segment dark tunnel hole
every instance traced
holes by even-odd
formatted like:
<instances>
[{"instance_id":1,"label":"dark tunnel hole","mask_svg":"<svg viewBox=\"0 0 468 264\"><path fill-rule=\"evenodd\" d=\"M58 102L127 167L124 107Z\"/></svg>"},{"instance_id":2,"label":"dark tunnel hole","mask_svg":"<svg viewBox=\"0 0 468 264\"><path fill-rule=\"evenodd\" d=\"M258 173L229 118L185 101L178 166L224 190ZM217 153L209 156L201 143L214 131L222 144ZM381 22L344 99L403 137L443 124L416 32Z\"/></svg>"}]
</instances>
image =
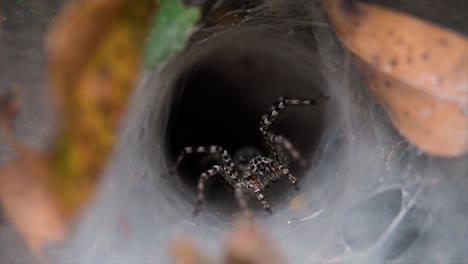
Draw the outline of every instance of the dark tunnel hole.
<instances>
[{"instance_id":1,"label":"dark tunnel hole","mask_svg":"<svg viewBox=\"0 0 468 264\"><path fill-rule=\"evenodd\" d=\"M166 137L168 155L173 162L185 146L202 146L219 145L226 149L233 155L240 148L247 146L258 148L264 155L269 155L259 130L260 119L281 96L304 98L313 98L322 92L323 79L319 71L306 56L299 56L293 51L295 47L264 40L252 38L233 38L226 40L221 40L207 49L208 51L192 60L176 74L175 91L171 105ZM327 103L325 103L317 106L307 107L301 106L289 107L277 120L273 127L274 133L286 136L308 160L320 138L324 122L323 114ZM237 204L234 198L232 188L220 175L207 181L204 210L215 209L219 213L234 213L237 209ZM185 158L179 169L179 174L182 181L195 194L199 175L213 165L214 161L205 155L190 155ZM288 195L296 192L286 179L282 179L279 183L273 184L264 193L274 210L278 201ZM300 181L305 171L292 162L289 167ZM261 210L261 206L251 199L251 209Z\"/></svg>"}]
</instances>

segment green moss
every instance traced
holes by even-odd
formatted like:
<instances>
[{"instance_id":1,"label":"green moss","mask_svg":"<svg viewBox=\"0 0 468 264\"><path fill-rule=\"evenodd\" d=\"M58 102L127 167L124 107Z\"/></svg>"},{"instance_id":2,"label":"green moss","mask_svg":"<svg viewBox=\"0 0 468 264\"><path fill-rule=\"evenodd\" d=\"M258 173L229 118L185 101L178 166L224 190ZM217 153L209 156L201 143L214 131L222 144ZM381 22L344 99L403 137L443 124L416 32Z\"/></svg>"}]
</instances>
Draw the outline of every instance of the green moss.
<instances>
[{"instance_id":1,"label":"green moss","mask_svg":"<svg viewBox=\"0 0 468 264\"><path fill-rule=\"evenodd\" d=\"M161 63L173 56L173 55L184 47L191 30L200 18L200 10L197 8L183 6L182 0L161 0L160 7L154 19L144 55L144 64L146 69L154 69Z\"/></svg>"}]
</instances>

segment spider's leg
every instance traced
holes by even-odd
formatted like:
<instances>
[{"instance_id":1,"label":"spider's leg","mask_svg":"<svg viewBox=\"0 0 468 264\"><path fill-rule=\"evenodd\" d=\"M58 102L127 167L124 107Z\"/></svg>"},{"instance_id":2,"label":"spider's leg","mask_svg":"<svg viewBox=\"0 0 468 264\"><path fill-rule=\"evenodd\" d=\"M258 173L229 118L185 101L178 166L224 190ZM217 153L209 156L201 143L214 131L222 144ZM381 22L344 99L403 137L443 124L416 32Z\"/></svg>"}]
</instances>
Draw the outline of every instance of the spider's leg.
<instances>
[{"instance_id":1,"label":"spider's leg","mask_svg":"<svg viewBox=\"0 0 468 264\"><path fill-rule=\"evenodd\" d=\"M265 200L264 196L260 189L261 188L256 187L254 184L247 182L246 186L248 191L252 194L256 196L256 197L261 203L264 210L271 214L273 213L273 212L270 207L269 203Z\"/></svg>"},{"instance_id":2,"label":"spider's leg","mask_svg":"<svg viewBox=\"0 0 468 264\"><path fill-rule=\"evenodd\" d=\"M280 161L278 154L275 150L275 146L278 146L278 144L275 140L276 135L272 132L270 128L271 124L275 121L278 115L289 105L315 105L320 103L328 99L329 97L324 95L320 95L314 99L310 100L288 99L280 98L277 103L270 108L270 113L263 116L260 125L260 131L265 139L269 147L273 153L277 162L281 162Z\"/></svg>"},{"instance_id":3,"label":"spider's leg","mask_svg":"<svg viewBox=\"0 0 468 264\"><path fill-rule=\"evenodd\" d=\"M274 155L276 162L279 162L278 167L282 172L283 174L287 176L289 181L293 183L296 189L299 189L297 185L297 179L291 174L289 170L285 165L281 165L281 160L277 151L276 152L276 148L281 148L281 137L276 136L271 130L270 126L276 119L279 114L289 105L315 105L320 103L328 99L329 97L324 95L320 95L314 99L310 100L288 99L280 98L276 104L271 107L271 112L263 116L260 125L259 129L265 139L267 144ZM295 150L292 148L292 144L289 144L290 148L284 146L288 151ZM283 141L283 145L289 142Z\"/></svg>"},{"instance_id":4,"label":"spider's leg","mask_svg":"<svg viewBox=\"0 0 468 264\"><path fill-rule=\"evenodd\" d=\"M197 187L197 202L194 211L194 216L198 215L199 212L203 204L204 200L204 194L205 184L208 179L212 176L219 172L230 184L234 186L236 184L237 178L232 172L230 169L224 166L216 165L213 166L213 167L205 172L203 172L200 176Z\"/></svg>"},{"instance_id":5,"label":"spider's leg","mask_svg":"<svg viewBox=\"0 0 468 264\"><path fill-rule=\"evenodd\" d=\"M235 192L236 198L245 216L250 216L250 212L247 205L247 202L244 191L244 184L240 182L238 182L235 186Z\"/></svg>"},{"instance_id":6,"label":"spider's leg","mask_svg":"<svg viewBox=\"0 0 468 264\"><path fill-rule=\"evenodd\" d=\"M281 135L275 135L273 138L273 142L283 147L289 154L292 158L298 162L302 167L306 167L308 162L307 161L294 146L288 139Z\"/></svg>"},{"instance_id":7,"label":"spider's leg","mask_svg":"<svg viewBox=\"0 0 468 264\"><path fill-rule=\"evenodd\" d=\"M295 189L298 190L299 190L299 187L297 183L298 182L297 178L292 175L288 168L284 165L280 165L278 164L277 166L280 171L286 176L287 176L288 180L293 184Z\"/></svg>"},{"instance_id":8,"label":"spider's leg","mask_svg":"<svg viewBox=\"0 0 468 264\"><path fill-rule=\"evenodd\" d=\"M316 105L328 99L329 99L329 97L322 94L320 95L314 99L310 100L292 99L286 99L282 97L280 97L277 103L270 108L271 112L269 114L265 115L262 117L261 126L265 129L269 128L269 127L276 119L279 114L289 105Z\"/></svg>"},{"instance_id":9,"label":"spider's leg","mask_svg":"<svg viewBox=\"0 0 468 264\"><path fill-rule=\"evenodd\" d=\"M183 149L179 155L173 168L173 172L176 169L187 155L198 153L201 154L216 154L220 153L221 154L221 158L222 164L229 168L231 170L229 171L234 171L234 164L232 160L231 156L228 152L228 151L219 146L213 146L202 146L194 147L188 146Z\"/></svg>"},{"instance_id":10,"label":"spider's leg","mask_svg":"<svg viewBox=\"0 0 468 264\"><path fill-rule=\"evenodd\" d=\"M204 199L204 193L205 183L209 178L217 173L221 170L221 166L215 164L212 168L204 172L200 175L197 187L197 202L194 211L194 216L198 215L199 212L202 206Z\"/></svg>"},{"instance_id":11,"label":"spider's leg","mask_svg":"<svg viewBox=\"0 0 468 264\"><path fill-rule=\"evenodd\" d=\"M261 193L260 189L255 189L254 191L257 198L261 203L264 210L271 214L273 213L273 212L270 207L269 203L264 199L264 195Z\"/></svg>"}]
</instances>

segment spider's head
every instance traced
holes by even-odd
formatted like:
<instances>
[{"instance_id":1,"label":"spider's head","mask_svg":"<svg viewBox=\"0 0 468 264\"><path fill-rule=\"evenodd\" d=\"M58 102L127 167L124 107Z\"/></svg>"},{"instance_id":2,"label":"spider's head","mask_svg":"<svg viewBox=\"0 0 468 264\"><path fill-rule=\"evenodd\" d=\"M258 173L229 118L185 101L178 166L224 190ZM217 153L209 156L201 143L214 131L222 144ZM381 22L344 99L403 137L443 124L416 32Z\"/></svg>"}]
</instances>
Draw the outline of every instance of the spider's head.
<instances>
[{"instance_id":1,"label":"spider's head","mask_svg":"<svg viewBox=\"0 0 468 264\"><path fill-rule=\"evenodd\" d=\"M278 167L274 163L272 159L261 156L257 156L251 159L249 164L249 168L244 175L244 179L248 182L252 184L259 189L263 189L267 187L271 183L278 181L280 176Z\"/></svg>"},{"instance_id":2,"label":"spider's head","mask_svg":"<svg viewBox=\"0 0 468 264\"><path fill-rule=\"evenodd\" d=\"M239 149L235 154L233 158L233 159L235 166L235 168L241 175L245 173L250 167L250 163L253 158L260 155L260 152L254 148L250 147L246 147Z\"/></svg>"}]
</instances>

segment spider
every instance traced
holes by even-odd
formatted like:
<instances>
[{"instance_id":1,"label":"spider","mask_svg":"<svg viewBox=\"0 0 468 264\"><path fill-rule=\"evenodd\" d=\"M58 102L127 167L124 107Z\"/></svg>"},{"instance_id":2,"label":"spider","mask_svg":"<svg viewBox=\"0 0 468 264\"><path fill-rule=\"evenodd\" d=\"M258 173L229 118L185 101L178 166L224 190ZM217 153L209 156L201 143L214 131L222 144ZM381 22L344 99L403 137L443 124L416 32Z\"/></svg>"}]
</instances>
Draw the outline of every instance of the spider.
<instances>
[{"instance_id":1,"label":"spider","mask_svg":"<svg viewBox=\"0 0 468 264\"><path fill-rule=\"evenodd\" d=\"M258 150L248 147L239 149L232 158L228 151L220 146L202 146L194 147L188 146L183 149L177 159L173 169L177 169L185 157L192 154L207 154L214 155L220 164L215 165L200 175L197 187L197 200L194 212L194 216L198 215L204 201L204 194L205 182L211 177L219 173L235 190L235 196L242 210L246 213L248 212L247 204L245 194L249 194L257 198L262 205L264 210L271 214L272 212L269 204L261 192L272 183L277 182L281 176L286 176L290 183L299 191L298 181L291 173L285 164L284 150L289 154L291 158L297 161L304 167L306 163L297 149L291 143L288 139L280 135L276 135L272 132L270 127L280 113L289 105L316 105L330 98L322 94L311 100L287 99L282 97L270 108L270 112L262 117L259 129L273 157L268 157L262 156Z\"/></svg>"}]
</instances>

